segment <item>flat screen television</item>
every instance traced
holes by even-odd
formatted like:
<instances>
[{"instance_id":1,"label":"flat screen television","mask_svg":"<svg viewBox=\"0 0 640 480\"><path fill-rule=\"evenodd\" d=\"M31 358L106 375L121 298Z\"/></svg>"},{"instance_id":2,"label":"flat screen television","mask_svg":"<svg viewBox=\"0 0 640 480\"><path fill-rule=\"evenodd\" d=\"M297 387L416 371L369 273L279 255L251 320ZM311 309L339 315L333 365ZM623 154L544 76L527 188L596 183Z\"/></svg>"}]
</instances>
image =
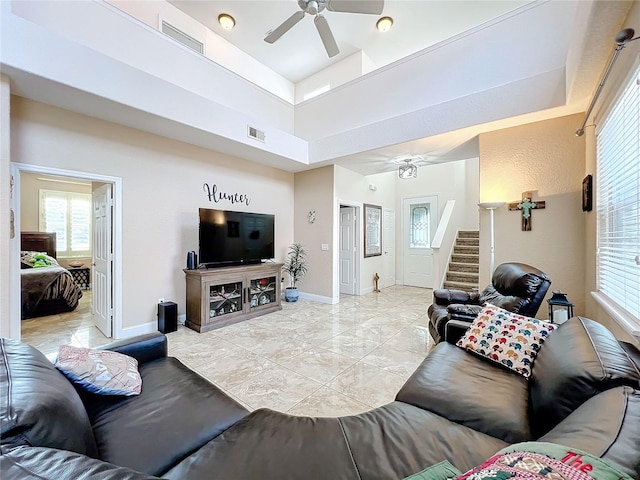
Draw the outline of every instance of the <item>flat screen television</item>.
<instances>
[{"instance_id":1,"label":"flat screen television","mask_svg":"<svg viewBox=\"0 0 640 480\"><path fill-rule=\"evenodd\" d=\"M199 208L199 264L208 267L260 263L261 261L274 258L274 229L275 219L274 215Z\"/></svg>"}]
</instances>

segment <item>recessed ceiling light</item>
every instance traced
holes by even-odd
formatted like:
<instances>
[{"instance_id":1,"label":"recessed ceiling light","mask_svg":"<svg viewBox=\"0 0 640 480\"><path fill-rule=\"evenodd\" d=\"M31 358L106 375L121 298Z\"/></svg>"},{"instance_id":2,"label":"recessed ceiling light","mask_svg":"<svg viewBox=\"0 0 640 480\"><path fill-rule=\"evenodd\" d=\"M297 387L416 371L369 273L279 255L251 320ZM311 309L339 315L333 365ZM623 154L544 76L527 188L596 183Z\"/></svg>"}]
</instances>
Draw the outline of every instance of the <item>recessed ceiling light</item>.
<instances>
[{"instance_id":1,"label":"recessed ceiling light","mask_svg":"<svg viewBox=\"0 0 640 480\"><path fill-rule=\"evenodd\" d=\"M218 16L218 21L222 28L226 30L231 30L235 25L235 20L231 15L224 13L223 13Z\"/></svg>"},{"instance_id":2,"label":"recessed ceiling light","mask_svg":"<svg viewBox=\"0 0 640 480\"><path fill-rule=\"evenodd\" d=\"M379 31L384 32L388 31L391 27L393 24L393 20L391 17L385 16L386 17L382 17L377 21L376 26Z\"/></svg>"}]
</instances>

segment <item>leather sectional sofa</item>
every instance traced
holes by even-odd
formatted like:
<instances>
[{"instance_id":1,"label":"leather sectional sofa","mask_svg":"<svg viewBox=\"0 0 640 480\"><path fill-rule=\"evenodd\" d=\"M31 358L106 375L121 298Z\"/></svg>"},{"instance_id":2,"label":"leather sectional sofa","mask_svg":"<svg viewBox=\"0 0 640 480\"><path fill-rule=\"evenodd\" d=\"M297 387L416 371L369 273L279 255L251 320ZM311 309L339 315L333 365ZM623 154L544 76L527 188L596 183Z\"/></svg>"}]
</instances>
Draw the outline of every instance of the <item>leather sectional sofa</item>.
<instances>
[{"instance_id":1,"label":"leather sectional sofa","mask_svg":"<svg viewBox=\"0 0 640 480\"><path fill-rule=\"evenodd\" d=\"M76 390L39 351L25 344L3 339L0 345L0 392L1 434L0 479L104 479L133 480L154 478L197 479L323 479L340 480L401 479L446 459L463 472L472 468L510 444L534 440L562 444L600 457L634 478L640 480L640 352L634 346L617 341L601 324L577 316L554 331L539 350L530 380L446 342L438 344L401 389L394 402L358 415L336 418L297 417L265 409L250 412L174 358L167 356L167 340L163 334L152 334L112 344L107 348L136 357L143 382L141 395L133 397L100 396Z\"/></svg>"}]
</instances>

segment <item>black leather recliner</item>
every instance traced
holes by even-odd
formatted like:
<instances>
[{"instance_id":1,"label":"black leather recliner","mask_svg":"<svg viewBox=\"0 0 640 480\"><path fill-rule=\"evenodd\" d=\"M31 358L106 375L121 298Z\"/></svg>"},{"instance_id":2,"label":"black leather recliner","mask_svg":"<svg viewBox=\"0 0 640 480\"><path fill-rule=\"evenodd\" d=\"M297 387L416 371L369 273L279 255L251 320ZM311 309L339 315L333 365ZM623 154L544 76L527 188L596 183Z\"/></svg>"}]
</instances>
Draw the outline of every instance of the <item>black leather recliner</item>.
<instances>
[{"instance_id":1,"label":"black leather recliner","mask_svg":"<svg viewBox=\"0 0 640 480\"><path fill-rule=\"evenodd\" d=\"M461 336L475 318L484 304L489 303L516 313L531 317L535 316L551 284L551 279L543 272L531 266L520 263L505 263L498 266L493 273L491 284L487 286L483 292L468 292L460 290L444 289L435 289L433 295L433 303L428 309L430 333L437 343L445 340L454 344Z\"/></svg>"}]
</instances>

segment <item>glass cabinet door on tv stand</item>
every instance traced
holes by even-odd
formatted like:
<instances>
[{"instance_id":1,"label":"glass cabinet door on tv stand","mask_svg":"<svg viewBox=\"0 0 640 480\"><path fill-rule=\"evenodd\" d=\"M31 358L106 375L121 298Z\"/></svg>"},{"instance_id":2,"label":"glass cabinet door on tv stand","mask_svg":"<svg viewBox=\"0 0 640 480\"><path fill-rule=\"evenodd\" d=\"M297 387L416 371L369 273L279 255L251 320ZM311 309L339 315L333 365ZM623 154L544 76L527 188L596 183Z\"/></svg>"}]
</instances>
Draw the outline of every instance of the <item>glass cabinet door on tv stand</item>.
<instances>
[{"instance_id":1,"label":"glass cabinet door on tv stand","mask_svg":"<svg viewBox=\"0 0 640 480\"><path fill-rule=\"evenodd\" d=\"M184 270L186 278L186 326L201 333L272 312L281 310L281 263L268 262L254 265L190 270Z\"/></svg>"},{"instance_id":2,"label":"glass cabinet door on tv stand","mask_svg":"<svg viewBox=\"0 0 640 480\"><path fill-rule=\"evenodd\" d=\"M277 286L277 276L271 276L269 277L251 279L249 289L249 309L254 310L264 307L276 302Z\"/></svg>"},{"instance_id":3,"label":"glass cabinet door on tv stand","mask_svg":"<svg viewBox=\"0 0 640 480\"><path fill-rule=\"evenodd\" d=\"M209 318L210 320L223 315L230 315L234 313L242 313L243 309L243 284L242 279L239 281L220 284L208 283L207 288L209 296Z\"/></svg>"}]
</instances>

